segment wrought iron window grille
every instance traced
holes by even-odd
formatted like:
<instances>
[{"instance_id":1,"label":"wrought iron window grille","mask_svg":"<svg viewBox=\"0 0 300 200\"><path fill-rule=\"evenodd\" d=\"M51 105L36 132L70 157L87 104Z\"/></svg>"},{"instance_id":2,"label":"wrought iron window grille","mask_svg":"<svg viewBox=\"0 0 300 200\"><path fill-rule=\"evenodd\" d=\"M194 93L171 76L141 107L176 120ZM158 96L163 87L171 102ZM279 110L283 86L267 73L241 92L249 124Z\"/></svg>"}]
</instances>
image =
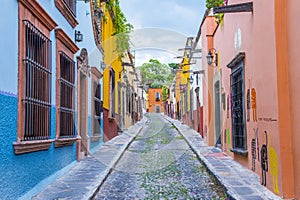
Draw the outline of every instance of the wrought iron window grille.
<instances>
[{"instance_id":1,"label":"wrought iron window grille","mask_svg":"<svg viewBox=\"0 0 300 200\"><path fill-rule=\"evenodd\" d=\"M60 127L59 132L59 137L62 138L71 138L76 136L75 125L75 115L74 117L75 111L74 101L75 89L75 62L64 53L65 52L60 51L59 53L60 59L60 76L59 80L60 92L59 118Z\"/></svg>"}]
</instances>

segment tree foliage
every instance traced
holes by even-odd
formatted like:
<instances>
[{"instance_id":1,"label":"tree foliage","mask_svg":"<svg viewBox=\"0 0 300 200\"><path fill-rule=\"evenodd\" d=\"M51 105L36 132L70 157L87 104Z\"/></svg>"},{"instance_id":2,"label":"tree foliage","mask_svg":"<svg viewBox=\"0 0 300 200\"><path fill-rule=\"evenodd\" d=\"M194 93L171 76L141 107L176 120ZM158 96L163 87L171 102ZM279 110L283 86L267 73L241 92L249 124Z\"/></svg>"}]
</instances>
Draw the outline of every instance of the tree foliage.
<instances>
[{"instance_id":1,"label":"tree foliage","mask_svg":"<svg viewBox=\"0 0 300 200\"><path fill-rule=\"evenodd\" d=\"M227 0L206 0L206 7L209 9L216 7L223 6L223 5L227 5ZM224 17L224 13L219 13L221 14L215 14L216 22L222 26L223 24Z\"/></svg>"},{"instance_id":2,"label":"tree foliage","mask_svg":"<svg viewBox=\"0 0 300 200\"><path fill-rule=\"evenodd\" d=\"M164 85L163 87L162 85L162 101L165 102L166 102L169 97L169 88L168 87Z\"/></svg>"},{"instance_id":3,"label":"tree foliage","mask_svg":"<svg viewBox=\"0 0 300 200\"><path fill-rule=\"evenodd\" d=\"M224 4L224 0L206 0L206 7L209 9L215 7L219 7L219 6Z\"/></svg>"},{"instance_id":4,"label":"tree foliage","mask_svg":"<svg viewBox=\"0 0 300 200\"><path fill-rule=\"evenodd\" d=\"M130 40L129 33L133 30L133 26L128 22L125 16L120 7L120 1L118 0L110 0L106 5L108 9L110 9L114 14L114 21L113 21L115 29L115 33L112 34L116 36L116 51L121 58L124 57L124 56L126 52L130 47L129 40Z\"/></svg>"},{"instance_id":5,"label":"tree foliage","mask_svg":"<svg viewBox=\"0 0 300 200\"><path fill-rule=\"evenodd\" d=\"M154 59L150 59L148 63L141 64L143 65L139 67L142 77L142 83L145 84L149 84L149 87L152 88L162 88L163 85L169 85L173 79L174 78L174 74L172 73L171 68L167 65L159 62L158 60Z\"/></svg>"}]
</instances>

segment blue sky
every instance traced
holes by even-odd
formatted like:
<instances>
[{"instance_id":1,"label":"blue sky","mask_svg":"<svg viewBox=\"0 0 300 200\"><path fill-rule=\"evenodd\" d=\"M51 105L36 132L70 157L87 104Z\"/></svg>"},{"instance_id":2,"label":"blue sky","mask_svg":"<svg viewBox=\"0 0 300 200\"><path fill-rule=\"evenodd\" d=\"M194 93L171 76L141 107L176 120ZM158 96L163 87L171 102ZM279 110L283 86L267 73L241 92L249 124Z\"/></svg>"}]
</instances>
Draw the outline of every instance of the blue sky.
<instances>
[{"instance_id":1,"label":"blue sky","mask_svg":"<svg viewBox=\"0 0 300 200\"><path fill-rule=\"evenodd\" d=\"M132 36L133 45L133 49L143 46L143 48L146 44L141 44L141 37L148 44L151 43L150 48L147 48L136 50L136 65L138 66L142 63L147 61L147 59L152 58L158 59L162 62L168 63L173 61L174 54L180 54L180 52L175 52L179 48L184 48L186 37L196 36L205 11L205 0L120 0L121 4L121 8L127 19L135 28L135 32L133 35L138 35L138 40ZM173 50L161 48L162 41L167 46L173 47ZM169 44L165 43L166 36L174 40L169 42ZM157 40L157 38L164 38L164 41ZM144 29L148 31L140 31ZM145 29L147 28L153 28L151 29Z\"/></svg>"}]
</instances>

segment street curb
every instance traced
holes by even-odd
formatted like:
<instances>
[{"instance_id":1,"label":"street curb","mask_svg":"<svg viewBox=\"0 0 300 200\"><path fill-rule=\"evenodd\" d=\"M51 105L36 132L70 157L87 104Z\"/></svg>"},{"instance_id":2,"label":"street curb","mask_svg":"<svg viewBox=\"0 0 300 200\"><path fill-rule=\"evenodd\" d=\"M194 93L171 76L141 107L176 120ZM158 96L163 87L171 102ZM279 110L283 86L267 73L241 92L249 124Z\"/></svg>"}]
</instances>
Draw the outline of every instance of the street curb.
<instances>
[{"instance_id":1,"label":"street curb","mask_svg":"<svg viewBox=\"0 0 300 200\"><path fill-rule=\"evenodd\" d=\"M93 189L83 197L83 199L94 200L99 191L102 186L106 180L118 163L124 154L126 150L134 140L137 136L143 129L144 126L143 125L149 120L145 118L147 117L145 115L142 120L133 126L141 126L135 134L130 138L128 142L123 145L120 151L116 154L114 158L110 163L106 170L103 173L103 177L100 181L99 179L99 183L97 187Z\"/></svg>"}]
</instances>

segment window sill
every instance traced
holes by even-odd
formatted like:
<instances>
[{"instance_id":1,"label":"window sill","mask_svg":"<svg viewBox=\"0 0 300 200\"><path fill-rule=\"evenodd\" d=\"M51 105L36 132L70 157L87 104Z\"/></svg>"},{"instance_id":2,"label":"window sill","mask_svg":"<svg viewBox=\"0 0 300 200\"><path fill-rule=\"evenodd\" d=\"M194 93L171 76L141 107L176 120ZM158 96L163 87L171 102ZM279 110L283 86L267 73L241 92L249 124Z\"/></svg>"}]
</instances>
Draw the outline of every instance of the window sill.
<instances>
[{"instance_id":1,"label":"window sill","mask_svg":"<svg viewBox=\"0 0 300 200\"><path fill-rule=\"evenodd\" d=\"M235 148L230 148L231 153L232 152L240 155L246 157L248 156L248 150L239 149Z\"/></svg>"},{"instance_id":2,"label":"window sill","mask_svg":"<svg viewBox=\"0 0 300 200\"><path fill-rule=\"evenodd\" d=\"M54 140L52 139L48 139L50 140L41 140L29 141L15 142L13 143L14 149L14 153L17 155L22 154L39 151L46 150L48 150L49 149L51 145Z\"/></svg>"},{"instance_id":3,"label":"window sill","mask_svg":"<svg viewBox=\"0 0 300 200\"><path fill-rule=\"evenodd\" d=\"M68 146L72 146L77 139L78 138L59 138L55 140L54 144L55 148L58 148Z\"/></svg>"},{"instance_id":4,"label":"window sill","mask_svg":"<svg viewBox=\"0 0 300 200\"><path fill-rule=\"evenodd\" d=\"M97 142L101 139L101 135L93 135L92 138L92 142Z\"/></svg>"}]
</instances>

